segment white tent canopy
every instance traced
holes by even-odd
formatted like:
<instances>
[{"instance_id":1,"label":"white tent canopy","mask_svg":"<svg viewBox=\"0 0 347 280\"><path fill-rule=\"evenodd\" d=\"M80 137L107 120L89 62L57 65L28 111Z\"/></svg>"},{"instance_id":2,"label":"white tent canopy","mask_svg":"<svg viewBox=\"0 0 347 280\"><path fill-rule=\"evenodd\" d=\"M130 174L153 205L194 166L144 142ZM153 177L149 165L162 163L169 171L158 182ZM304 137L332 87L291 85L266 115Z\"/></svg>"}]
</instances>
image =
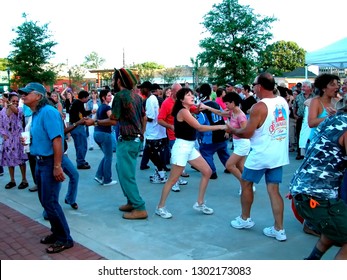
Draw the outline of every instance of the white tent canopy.
<instances>
[{"instance_id":1,"label":"white tent canopy","mask_svg":"<svg viewBox=\"0 0 347 280\"><path fill-rule=\"evenodd\" d=\"M316 65L322 67L331 67L339 69L343 69L347 68L347 37L340 40L330 45L318 50L311 52L307 53L305 59L306 65Z\"/></svg>"}]
</instances>

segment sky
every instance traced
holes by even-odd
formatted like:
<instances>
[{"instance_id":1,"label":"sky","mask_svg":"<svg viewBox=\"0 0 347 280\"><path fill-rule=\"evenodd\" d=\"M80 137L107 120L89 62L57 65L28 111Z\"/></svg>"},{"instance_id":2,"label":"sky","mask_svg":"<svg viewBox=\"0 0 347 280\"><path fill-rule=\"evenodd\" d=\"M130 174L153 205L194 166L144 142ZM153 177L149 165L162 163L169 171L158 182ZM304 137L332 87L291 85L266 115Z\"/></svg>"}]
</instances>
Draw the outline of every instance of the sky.
<instances>
[{"instance_id":1,"label":"sky","mask_svg":"<svg viewBox=\"0 0 347 280\"><path fill-rule=\"evenodd\" d=\"M123 49L126 64L139 63L152 61L170 68L176 65L191 65L190 58L194 58L201 50L198 45L200 40L204 38L203 17L212 9L212 5L223 0L136 0L129 1L109 0L101 0L84 2L72 0L46 1L40 0L10 0L3 4L0 20L0 58L7 57L12 49L9 43L17 34L12 30L21 25L24 21L21 14L26 12L28 20L37 21L40 26L47 23L52 34L52 39L59 44L53 49L56 53L51 62L56 63L68 63L69 66L78 65L84 62L84 58L93 51L106 60L102 68L123 67ZM240 5L249 5L256 14L275 17L279 20L272 24L273 42L280 40L293 41L309 52L322 48L346 36L345 22L346 18L346 0L315 1L301 0L239 0Z\"/></svg>"}]
</instances>

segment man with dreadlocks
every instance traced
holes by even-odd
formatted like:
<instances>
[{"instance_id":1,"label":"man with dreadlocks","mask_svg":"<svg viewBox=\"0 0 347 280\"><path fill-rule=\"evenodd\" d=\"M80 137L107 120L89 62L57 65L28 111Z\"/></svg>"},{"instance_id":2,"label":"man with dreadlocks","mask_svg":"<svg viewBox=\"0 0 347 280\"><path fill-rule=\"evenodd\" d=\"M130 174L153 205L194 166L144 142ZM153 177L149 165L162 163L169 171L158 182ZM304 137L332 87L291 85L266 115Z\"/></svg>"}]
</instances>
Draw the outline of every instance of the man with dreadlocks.
<instances>
[{"instance_id":1,"label":"man with dreadlocks","mask_svg":"<svg viewBox=\"0 0 347 280\"><path fill-rule=\"evenodd\" d=\"M136 180L136 164L139 151L143 144L143 135L145 127L145 112L142 103L141 97L132 90L138 81L134 73L128 69L120 68L122 69L115 69L113 76L112 85L114 88L115 94L112 105L112 112L110 119L90 121L92 122L87 121L88 125L109 125L110 120L116 120L119 125L120 135L117 142L117 160L116 167L120 184L127 201L125 205L120 205L119 210L124 212L123 219L146 219L148 216L145 205L145 202L140 195Z\"/></svg>"}]
</instances>

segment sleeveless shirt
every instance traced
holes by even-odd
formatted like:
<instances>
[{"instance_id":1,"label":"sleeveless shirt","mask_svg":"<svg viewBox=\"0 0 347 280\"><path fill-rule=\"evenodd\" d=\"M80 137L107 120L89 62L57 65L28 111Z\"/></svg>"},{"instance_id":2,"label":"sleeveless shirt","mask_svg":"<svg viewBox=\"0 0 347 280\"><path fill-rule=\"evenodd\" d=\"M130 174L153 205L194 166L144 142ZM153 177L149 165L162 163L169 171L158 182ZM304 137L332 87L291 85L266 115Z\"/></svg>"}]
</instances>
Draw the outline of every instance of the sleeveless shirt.
<instances>
[{"instance_id":1,"label":"sleeveless shirt","mask_svg":"<svg viewBox=\"0 0 347 280\"><path fill-rule=\"evenodd\" d=\"M288 152L289 142L289 109L288 104L284 98L278 96L274 98L265 98L259 101L264 103L267 107L268 111L267 116L262 126L256 129L251 139L251 150L246 160L245 165L248 169L258 170L266 168L271 169L285 165L289 163L289 156Z\"/></svg>"},{"instance_id":2,"label":"sleeveless shirt","mask_svg":"<svg viewBox=\"0 0 347 280\"><path fill-rule=\"evenodd\" d=\"M195 141L196 139L196 130L192 127L186 122L185 121L181 122L177 120L177 117L175 117L174 122L175 134L176 138L178 138L189 141Z\"/></svg>"}]
</instances>

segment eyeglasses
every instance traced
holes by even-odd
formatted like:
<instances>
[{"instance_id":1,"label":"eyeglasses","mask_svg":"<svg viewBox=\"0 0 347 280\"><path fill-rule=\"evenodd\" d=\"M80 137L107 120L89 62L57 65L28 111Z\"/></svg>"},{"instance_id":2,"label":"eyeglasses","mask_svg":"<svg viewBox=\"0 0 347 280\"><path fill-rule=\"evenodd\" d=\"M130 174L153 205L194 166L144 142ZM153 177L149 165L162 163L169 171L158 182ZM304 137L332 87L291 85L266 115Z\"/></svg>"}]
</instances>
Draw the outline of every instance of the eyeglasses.
<instances>
[{"instance_id":1,"label":"eyeglasses","mask_svg":"<svg viewBox=\"0 0 347 280\"><path fill-rule=\"evenodd\" d=\"M31 93L33 92L21 92L22 95L27 96Z\"/></svg>"}]
</instances>

